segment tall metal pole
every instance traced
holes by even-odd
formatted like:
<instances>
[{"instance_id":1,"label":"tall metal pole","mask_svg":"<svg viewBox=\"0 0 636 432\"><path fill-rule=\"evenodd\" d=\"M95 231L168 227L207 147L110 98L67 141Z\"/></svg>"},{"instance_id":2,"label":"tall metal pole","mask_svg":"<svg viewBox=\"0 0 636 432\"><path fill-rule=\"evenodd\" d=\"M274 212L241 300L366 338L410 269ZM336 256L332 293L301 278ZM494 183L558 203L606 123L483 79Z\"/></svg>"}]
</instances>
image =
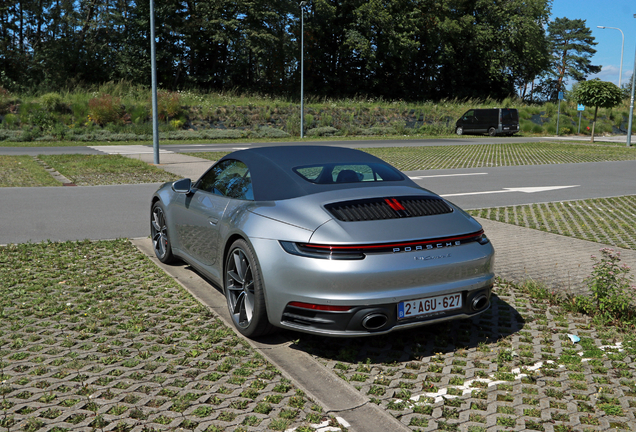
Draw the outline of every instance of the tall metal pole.
<instances>
[{"instance_id":1,"label":"tall metal pole","mask_svg":"<svg viewBox=\"0 0 636 432\"><path fill-rule=\"evenodd\" d=\"M305 0L300 3L301 15L301 94L300 92L301 100L300 127L300 139L304 138L304 7L306 4Z\"/></svg>"},{"instance_id":2,"label":"tall metal pole","mask_svg":"<svg viewBox=\"0 0 636 432\"><path fill-rule=\"evenodd\" d=\"M154 164L159 164L159 142L158 119L157 87L156 61L155 44L155 31L154 8L154 0L150 0L150 28L151 50L151 69L152 91L152 106L153 140L154 160Z\"/></svg>"},{"instance_id":3,"label":"tall metal pole","mask_svg":"<svg viewBox=\"0 0 636 432\"><path fill-rule=\"evenodd\" d=\"M615 29L621 32L622 37L621 56L619 74L619 79L618 86L620 89L622 82L622 76L623 62L624 44L624 40L625 40L623 31L620 28L601 26L597 26L598 28L605 29Z\"/></svg>"},{"instance_id":4,"label":"tall metal pole","mask_svg":"<svg viewBox=\"0 0 636 432\"><path fill-rule=\"evenodd\" d=\"M634 71L632 75L632 85L630 105L630 110L629 114L628 127L626 144L627 148L631 146L631 136L633 119L634 103L634 99L636 83L636 52L635 54L634 66ZM636 18L636 14L634 14L633 17Z\"/></svg>"},{"instance_id":5,"label":"tall metal pole","mask_svg":"<svg viewBox=\"0 0 636 432\"><path fill-rule=\"evenodd\" d=\"M628 127L626 145L628 147L632 146L631 145L632 125L633 121L634 101L636 82L636 52L635 55L635 59L634 72L632 76L632 87L631 92L630 109L629 114Z\"/></svg>"}]
</instances>

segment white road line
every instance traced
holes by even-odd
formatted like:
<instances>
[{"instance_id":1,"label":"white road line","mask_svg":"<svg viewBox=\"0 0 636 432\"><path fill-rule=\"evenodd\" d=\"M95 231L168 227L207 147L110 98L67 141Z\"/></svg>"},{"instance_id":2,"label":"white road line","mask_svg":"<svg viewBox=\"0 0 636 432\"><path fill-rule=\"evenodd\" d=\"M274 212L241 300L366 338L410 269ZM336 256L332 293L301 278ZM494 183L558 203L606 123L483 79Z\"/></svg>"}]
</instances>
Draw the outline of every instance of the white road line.
<instances>
[{"instance_id":1,"label":"white road line","mask_svg":"<svg viewBox=\"0 0 636 432\"><path fill-rule=\"evenodd\" d=\"M491 191L487 191L473 192L450 194L441 195L439 196L446 197L465 196L474 195L493 194L515 192L530 193L542 192L562 189L569 188L578 187L581 185L571 185L567 186L558 186L536 187L527 187L509 188L505 188L501 190Z\"/></svg>"},{"instance_id":2,"label":"white road line","mask_svg":"<svg viewBox=\"0 0 636 432\"><path fill-rule=\"evenodd\" d=\"M465 173L461 174L452 174L440 175L420 176L411 176L408 178L415 179L433 178L440 177L447 177L464 176L485 175L489 174L487 173Z\"/></svg>"}]
</instances>

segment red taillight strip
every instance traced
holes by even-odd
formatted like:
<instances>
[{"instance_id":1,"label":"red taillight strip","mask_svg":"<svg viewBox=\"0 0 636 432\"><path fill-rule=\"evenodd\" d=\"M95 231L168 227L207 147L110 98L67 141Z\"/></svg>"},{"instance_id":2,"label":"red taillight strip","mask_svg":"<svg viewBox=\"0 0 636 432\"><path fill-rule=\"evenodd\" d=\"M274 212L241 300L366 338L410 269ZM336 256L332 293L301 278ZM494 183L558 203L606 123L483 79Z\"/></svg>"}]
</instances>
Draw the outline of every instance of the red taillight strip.
<instances>
[{"instance_id":1,"label":"red taillight strip","mask_svg":"<svg viewBox=\"0 0 636 432\"><path fill-rule=\"evenodd\" d=\"M385 198L385 202L395 211L404 211L406 210L403 205L394 198Z\"/></svg>"},{"instance_id":2,"label":"red taillight strip","mask_svg":"<svg viewBox=\"0 0 636 432\"><path fill-rule=\"evenodd\" d=\"M301 302L297 302L293 301L288 304L288 306L291 306L306 309L322 311L345 312L349 311L352 308L348 306L318 305L316 304L310 304Z\"/></svg>"},{"instance_id":3,"label":"red taillight strip","mask_svg":"<svg viewBox=\"0 0 636 432\"><path fill-rule=\"evenodd\" d=\"M483 229L478 232L466 235L426 240L415 241L396 243L363 245L333 246L335 245L305 244L300 244L301 247L333 251L342 251L353 250L370 251L391 248L403 247L441 243L465 240L473 238L477 238L484 234Z\"/></svg>"}]
</instances>

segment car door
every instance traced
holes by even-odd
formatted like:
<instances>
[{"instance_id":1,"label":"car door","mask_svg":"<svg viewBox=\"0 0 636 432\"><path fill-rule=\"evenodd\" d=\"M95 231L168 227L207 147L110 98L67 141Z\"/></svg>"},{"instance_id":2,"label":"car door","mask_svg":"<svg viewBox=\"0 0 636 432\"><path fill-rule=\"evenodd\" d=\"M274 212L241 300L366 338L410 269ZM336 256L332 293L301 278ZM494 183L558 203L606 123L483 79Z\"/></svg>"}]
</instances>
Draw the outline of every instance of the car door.
<instances>
[{"instance_id":1,"label":"car door","mask_svg":"<svg viewBox=\"0 0 636 432\"><path fill-rule=\"evenodd\" d=\"M199 262L215 279L220 277L218 262L222 257L221 232L223 216L230 203L237 199L253 199L251 192L251 180L246 165L236 160L225 160L211 168L194 184L192 193L184 197L183 210L184 214L176 218L181 222L176 226L180 244L190 257Z\"/></svg>"}]
</instances>

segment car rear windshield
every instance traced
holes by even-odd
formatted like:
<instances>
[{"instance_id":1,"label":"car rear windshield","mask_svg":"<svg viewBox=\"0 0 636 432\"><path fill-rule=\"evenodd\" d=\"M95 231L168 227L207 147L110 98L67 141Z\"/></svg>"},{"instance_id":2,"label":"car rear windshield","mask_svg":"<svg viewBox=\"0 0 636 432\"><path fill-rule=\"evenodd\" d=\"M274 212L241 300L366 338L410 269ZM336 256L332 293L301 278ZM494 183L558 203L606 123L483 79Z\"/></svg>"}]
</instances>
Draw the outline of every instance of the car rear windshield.
<instances>
[{"instance_id":1,"label":"car rear windshield","mask_svg":"<svg viewBox=\"0 0 636 432\"><path fill-rule=\"evenodd\" d=\"M305 166L293 168L293 170L304 179L312 183L319 184L349 183L366 182L399 181L403 180L402 174L390 166L377 163L365 163L361 164L353 163L348 164L326 164Z\"/></svg>"}]
</instances>

